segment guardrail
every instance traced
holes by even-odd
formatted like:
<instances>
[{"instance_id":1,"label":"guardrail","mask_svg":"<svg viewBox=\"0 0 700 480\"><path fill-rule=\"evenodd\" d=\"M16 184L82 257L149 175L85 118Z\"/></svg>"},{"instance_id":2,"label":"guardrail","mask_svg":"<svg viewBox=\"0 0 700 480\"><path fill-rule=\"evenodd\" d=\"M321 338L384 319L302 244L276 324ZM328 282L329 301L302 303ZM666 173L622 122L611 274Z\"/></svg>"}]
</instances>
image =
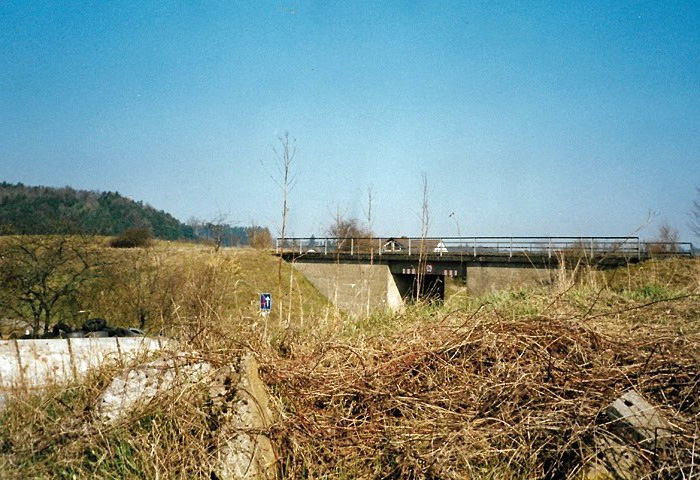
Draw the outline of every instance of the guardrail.
<instances>
[{"instance_id":1,"label":"guardrail","mask_svg":"<svg viewBox=\"0 0 700 480\"><path fill-rule=\"evenodd\" d=\"M691 242L651 242L643 241L638 237L425 237L352 237L348 238L332 237L312 237L285 238L283 244L281 238L276 239L275 252L279 254L287 252L297 255L395 255L457 255L461 256L496 255L546 255L550 257L561 254L573 254L589 256L616 255L634 258L641 258L653 255L687 256L692 257L694 249Z\"/></svg>"}]
</instances>

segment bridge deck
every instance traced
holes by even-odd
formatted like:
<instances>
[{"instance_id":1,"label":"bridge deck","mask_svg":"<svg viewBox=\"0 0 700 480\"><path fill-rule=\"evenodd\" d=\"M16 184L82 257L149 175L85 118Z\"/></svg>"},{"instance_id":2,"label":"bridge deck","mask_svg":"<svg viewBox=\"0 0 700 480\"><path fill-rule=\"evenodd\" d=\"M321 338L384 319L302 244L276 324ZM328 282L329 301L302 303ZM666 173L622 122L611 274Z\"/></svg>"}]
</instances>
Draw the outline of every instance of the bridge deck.
<instances>
[{"instance_id":1,"label":"bridge deck","mask_svg":"<svg viewBox=\"0 0 700 480\"><path fill-rule=\"evenodd\" d=\"M303 257L305 261L347 261L389 263L404 261L416 262L420 258L428 261L450 263L501 263L540 264L545 260L556 265L561 259L584 258L596 263L613 265L631 261L639 261L655 256L693 256L693 245L688 242L643 242L637 237L442 237L420 238L397 237L347 238L302 238L296 237L283 240L277 238L276 253L288 258L299 259Z\"/></svg>"}]
</instances>

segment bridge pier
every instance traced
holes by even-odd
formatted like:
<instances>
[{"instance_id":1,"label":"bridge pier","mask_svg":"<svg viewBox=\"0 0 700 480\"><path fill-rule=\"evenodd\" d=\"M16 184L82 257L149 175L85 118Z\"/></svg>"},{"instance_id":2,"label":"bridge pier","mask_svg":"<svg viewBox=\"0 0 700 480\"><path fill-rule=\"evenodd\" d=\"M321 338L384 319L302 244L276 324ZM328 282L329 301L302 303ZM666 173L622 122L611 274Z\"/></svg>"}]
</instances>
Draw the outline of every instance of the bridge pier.
<instances>
[{"instance_id":1,"label":"bridge pier","mask_svg":"<svg viewBox=\"0 0 700 480\"><path fill-rule=\"evenodd\" d=\"M552 284L558 266L543 266L538 268L517 266L512 266L467 265L465 269L465 281L468 295L481 295L514 288L548 286Z\"/></svg>"}]
</instances>

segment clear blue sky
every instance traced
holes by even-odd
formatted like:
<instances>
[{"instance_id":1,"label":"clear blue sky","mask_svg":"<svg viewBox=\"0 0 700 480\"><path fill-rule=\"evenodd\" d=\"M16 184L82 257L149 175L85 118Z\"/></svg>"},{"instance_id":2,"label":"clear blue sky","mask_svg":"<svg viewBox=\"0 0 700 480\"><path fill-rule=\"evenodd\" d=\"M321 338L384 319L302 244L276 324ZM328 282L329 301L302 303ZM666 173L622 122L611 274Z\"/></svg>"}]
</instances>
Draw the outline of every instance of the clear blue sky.
<instances>
[{"instance_id":1,"label":"clear blue sky","mask_svg":"<svg viewBox=\"0 0 700 480\"><path fill-rule=\"evenodd\" d=\"M700 179L700 2L493 2L489 1L317 2L296 1L246 2L0 1L0 180L118 192L170 212L183 221L192 216L209 219L225 213L232 223L269 225L275 234L281 221L281 194L260 162L274 170L276 138L286 130L297 139L296 184L290 195L290 232L298 236L323 235L337 209L363 220L368 185L374 189L374 231L381 235L420 233L421 172L428 176L432 236L457 235L453 211L463 235L627 235L646 223L648 211L658 212L655 223L640 233L653 238L663 217L680 230L682 239L693 240L686 221Z\"/></svg>"}]
</instances>

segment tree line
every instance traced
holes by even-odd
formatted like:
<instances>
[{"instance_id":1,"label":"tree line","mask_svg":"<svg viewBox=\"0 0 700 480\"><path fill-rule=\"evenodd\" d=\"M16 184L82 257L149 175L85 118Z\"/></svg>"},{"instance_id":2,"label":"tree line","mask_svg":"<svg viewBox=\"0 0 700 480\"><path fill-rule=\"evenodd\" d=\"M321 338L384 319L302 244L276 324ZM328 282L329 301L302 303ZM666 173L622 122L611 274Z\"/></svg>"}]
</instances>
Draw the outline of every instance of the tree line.
<instances>
[{"instance_id":1,"label":"tree line","mask_svg":"<svg viewBox=\"0 0 700 480\"><path fill-rule=\"evenodd\" d=\"M116 192L106 192L79 190L67 186L60 188L40 186L26 186L21 183L13 184L4 181L0 185L0 234L38 235L70 233L115 236L128 232L148 232L151 237L168 240L200 241L221 246L253 246L264 249L271 245L271 237L267 228L253 225L249 227L233 226L221 221L209 221L193 219L184 224L165 211L157 209L141 201L135 201Z\"/></svg>"},{"instance_id":2,"label":"tree line","mask_svg":"<svg viewBox=\"0 0 700 480\"><path fill-rule=\"evenodd\" d=\"M39 186L28 186L3 182L0 186L0 224L5 234L42 234L65 233L86 233L98 235L116 235L129 228L149 228L155 237L170 240L195 238L192 228L184 224L171 215L142 202L125 197L116 192L105 192L78 190L68 187L58 188Z\"/></svg>"}]
</instances>

